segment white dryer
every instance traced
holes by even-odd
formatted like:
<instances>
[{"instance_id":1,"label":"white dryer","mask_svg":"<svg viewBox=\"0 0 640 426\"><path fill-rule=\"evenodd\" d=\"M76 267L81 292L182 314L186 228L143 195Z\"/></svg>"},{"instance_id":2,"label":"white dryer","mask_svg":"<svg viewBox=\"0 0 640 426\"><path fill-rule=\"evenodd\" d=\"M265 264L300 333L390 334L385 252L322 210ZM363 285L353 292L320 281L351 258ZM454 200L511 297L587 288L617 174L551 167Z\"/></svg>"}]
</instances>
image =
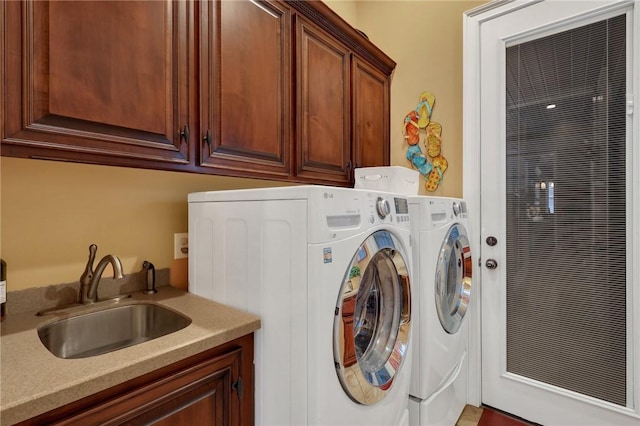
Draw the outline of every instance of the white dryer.
<instances>
[{"instance_id":1,"label":"white dryer","mask_svg":"<svg viewBox=\"0 0 640 426\"><path fill-rule=\"evenodd\" d=\"M217 191L189 194L189 289L192 293L254 313L261 317L261 329L256 332L255 362L256 425L395 425L407 423L411 360L409 342L411 330L410 223L407 198L386 193L317 186L228 191Z\"/></svg>"},{"instance_id":2,"label":"white dryer","mask_svg":"<svg viewBox=\"0 0 640 426\"><path fill-rule=\"evenodd\" d=\"M472 260L468 233L468 216L466 203L458 199L440 197L410 196L409 209L411 215L414 283L414 299L417 304L414 315L413 365L409 407L411 425L454 426L467 401L467 369L468 327L464 321L470 299L472 283Z\"/></svg>"}]
</instances>

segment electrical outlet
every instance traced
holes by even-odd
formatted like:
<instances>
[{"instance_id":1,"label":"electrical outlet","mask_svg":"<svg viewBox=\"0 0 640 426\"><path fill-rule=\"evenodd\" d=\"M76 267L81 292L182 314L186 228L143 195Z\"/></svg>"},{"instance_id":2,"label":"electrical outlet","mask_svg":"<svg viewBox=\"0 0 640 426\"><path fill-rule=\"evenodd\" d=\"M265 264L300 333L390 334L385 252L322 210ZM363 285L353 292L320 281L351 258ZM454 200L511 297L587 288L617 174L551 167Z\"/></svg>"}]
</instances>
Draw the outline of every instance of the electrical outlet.
<instances>
[{"instance_id":1,"label":"electrical outlet","mask_svg":"<svg viewBox=\"0 0 640 426\"><path fill-rule=\"evenodd\" d=\"M188 233L174 233L174 259L180 259L188 257Z\"/></svg>"}]
</instances>

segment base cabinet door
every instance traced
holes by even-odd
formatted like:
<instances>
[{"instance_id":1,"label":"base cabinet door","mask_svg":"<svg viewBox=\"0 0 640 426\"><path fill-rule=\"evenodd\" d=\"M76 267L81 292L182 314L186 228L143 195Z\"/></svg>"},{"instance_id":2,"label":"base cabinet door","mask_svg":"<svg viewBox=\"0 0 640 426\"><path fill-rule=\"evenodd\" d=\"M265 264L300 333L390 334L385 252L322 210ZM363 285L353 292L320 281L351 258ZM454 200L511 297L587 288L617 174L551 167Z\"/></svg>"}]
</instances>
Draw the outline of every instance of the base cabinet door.
<instances>
[{"instance_id":1,"label":"base cabinet door","mask_svg":"<svg viewBox=\"0 0 640 426\"><path fill-rule=\"evenodd\" d=\"M218 425L238 425L237 406L237 397L231 396L234 379L238 377L240 356L239 349L217 358L200 363L183 371L178 372L156 382L145 386L55 424L61 425L84 424L118 425L122 424L193 425L199 424Z\"/></svg>"},{"instance_id":2,"label":"base cabinet door","mask_svg":"<svg viewBox=\"0 0 640 426\"><path fill-rule=\"evenodd\" d=\"M18 425L158 425L177 426L182 425L249 426L254 424L253 369L253 335L247 335L222 346L205 352L69 404L21 423Z\"/></svg>"}]
</instances>

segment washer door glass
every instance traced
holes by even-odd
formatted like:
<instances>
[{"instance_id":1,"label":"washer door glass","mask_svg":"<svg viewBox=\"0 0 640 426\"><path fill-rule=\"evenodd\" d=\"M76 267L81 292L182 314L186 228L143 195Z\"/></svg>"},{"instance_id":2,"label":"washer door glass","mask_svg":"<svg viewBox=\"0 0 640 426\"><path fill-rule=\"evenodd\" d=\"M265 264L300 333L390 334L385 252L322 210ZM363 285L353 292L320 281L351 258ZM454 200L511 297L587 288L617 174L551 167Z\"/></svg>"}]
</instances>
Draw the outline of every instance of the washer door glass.
<instances>
[{"instance_id":1,"label":"washer door glass","mask_svg":"<svg viewBox=\"0 0 640 426\"><path fill-rule=\"evenodd\" d=\"M352 400L361 404L370 405L382 400L390 389L395 376L399 371L406 356L411 322L410 279L405 253L398 239L389 231L377 231L366 239L354 256L345 274L337 302L334 323L334 357L336 370L342 387Z\"/></svg>"},{"instance_id":2,"label":"washer door glass","mask_svg":"<svg viewBox=\"0 0 640 426\"><path fill-rule=\"evenodd\" d=\"M454 224L448 231L439 253L435 281L435 290L436 308L439 319L445 331L450 334L456 333L460 328L468 307L472 282L472 260L469 243L465 228L459 224Z\"/></svg>"}]
</instances>

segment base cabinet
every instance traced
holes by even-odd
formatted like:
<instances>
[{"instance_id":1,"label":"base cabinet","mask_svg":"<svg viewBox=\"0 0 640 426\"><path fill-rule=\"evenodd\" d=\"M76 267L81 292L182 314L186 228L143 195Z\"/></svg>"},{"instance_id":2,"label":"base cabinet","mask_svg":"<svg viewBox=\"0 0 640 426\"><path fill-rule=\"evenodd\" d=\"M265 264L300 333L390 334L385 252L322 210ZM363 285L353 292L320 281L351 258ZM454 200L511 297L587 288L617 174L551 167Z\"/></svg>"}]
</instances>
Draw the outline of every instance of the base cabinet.
<instances>
[{"instance_id":1,"label":"base cabinet","mask_svg":"<svg viewBox=\"0 0 640 426\"><path fill-rule=\"evenodd\" d=\"M248 335L217 348L202 353L112 388L59 408L19 424L21 425L191 425L254 425L253 406L253 335Z\"/></svg>"}]
</instances>

